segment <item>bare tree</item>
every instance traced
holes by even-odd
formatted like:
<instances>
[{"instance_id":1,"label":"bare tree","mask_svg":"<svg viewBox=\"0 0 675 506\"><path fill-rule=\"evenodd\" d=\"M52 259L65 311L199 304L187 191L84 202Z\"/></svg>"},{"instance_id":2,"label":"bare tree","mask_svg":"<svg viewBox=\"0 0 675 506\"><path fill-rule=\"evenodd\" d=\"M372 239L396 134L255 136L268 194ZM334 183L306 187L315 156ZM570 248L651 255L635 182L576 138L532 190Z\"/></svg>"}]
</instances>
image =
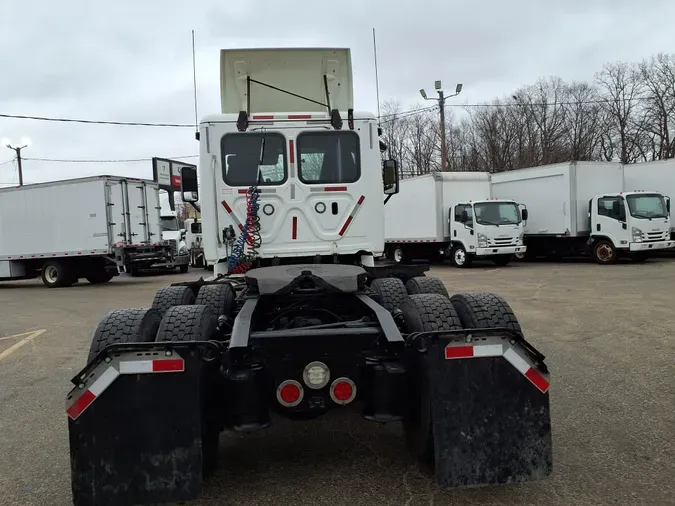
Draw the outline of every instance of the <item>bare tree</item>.
<instances>
[{"instance_id":1,"label":"bare tree","mask_svg":"<svg viewBox=\"0 0 675 506\"><path fill-rule=\"evenodd\" d=\"M606 101L602 104L606 117L607 130L603 134L603 149L606 154L605 159L610 160L606 155L618 156L618 160L624 163L631 163L636 161L641 155L639 146L642 127L638 119L639 111L638 103L643 86L634 65L624 63L606 64L602 71L596 74L596 80Z\"/></svg>"},{"instance_id":2,"label":"bare tree","mask_svg":"<svg viewBox=\"0 0 675 506\"><path fill-rule=\"evenodd\" d=\"M601 144L601 132L603 124L602 111L599 102L600 97L596 89L586 82L576 82L567 86L567 96L565 106L565 118L564 133L568 150L568 158L572 161L591 161L601 158L600 148Z\"/></svg>"},{"instance_id":3,"label":"bare tree","mask_svg":"<svg viewBox=\"0 0 675 506\"><path fill-rule=\"evenodd\" d=\"M659 54L650 59L642 61L638 66L638 73L644 89L644 100L642 104L642 117L640 123L649 142L650 152L646 158L653 159L675 158L675 55Z\"/></svg>"}]
</instances>

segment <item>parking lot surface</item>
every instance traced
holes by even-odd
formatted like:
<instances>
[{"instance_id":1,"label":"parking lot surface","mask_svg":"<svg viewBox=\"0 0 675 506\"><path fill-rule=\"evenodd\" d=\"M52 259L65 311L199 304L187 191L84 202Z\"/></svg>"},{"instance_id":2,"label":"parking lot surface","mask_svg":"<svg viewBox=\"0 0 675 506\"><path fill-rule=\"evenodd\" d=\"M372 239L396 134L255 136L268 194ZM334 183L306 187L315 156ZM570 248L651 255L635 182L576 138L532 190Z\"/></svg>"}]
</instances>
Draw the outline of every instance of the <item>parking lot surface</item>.
<instances>
[{"instance_id":1,"label":"parking lot surface","mask_svg":"<svg viewBox=\"0 0 675 506\"><path fill-rule=\"evenodd\" d=\"M491 291L503 295L515 310L530 342L545 354L552 375L551 402L555 469L550 479L530 484L442 492L404 449L399 425L379 426L339 411L309 422L282 421L268 430L244 436L222 433L220 442L221 466L195 505L236 504L362 505L583 504L675 504L675 302L675 260L655 260L643 265L628 263L610 266L581 263L512 264L506 267L480 266L464 270L437 266L428 275L440 276L450 292ZM69 381L85 363L90 339L98 320L112 308L149 306L156 290L178 280L196 279L203 271L188 274L137 278L119 277L103 287L83 283L67 289L47 289L38 281L0 283L0 505L71 505L68 438L64 399L71 385Z\"/></svg>"}]
</instances>

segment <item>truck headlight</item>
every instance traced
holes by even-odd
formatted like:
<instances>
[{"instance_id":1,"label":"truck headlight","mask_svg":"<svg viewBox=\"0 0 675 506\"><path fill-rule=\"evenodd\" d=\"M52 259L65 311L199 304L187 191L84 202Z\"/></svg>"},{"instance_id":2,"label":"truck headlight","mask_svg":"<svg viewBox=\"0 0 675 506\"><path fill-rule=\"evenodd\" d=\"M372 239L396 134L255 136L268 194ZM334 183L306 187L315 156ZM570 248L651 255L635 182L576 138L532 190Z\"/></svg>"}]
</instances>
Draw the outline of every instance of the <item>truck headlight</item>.
<instances>
[{"instance_id":1,"label":"truck headlight","mask_svg":"<svg viewBox=\"0 0 675 506\"><path fill-rule=\"evenodd\" d=\"M524 240L524 232L521 232L519 236L518 235L516 243L519 245L522 245Z\"/></svg>"},{"instance_id":2,"label":"truck headlight","mask_svg":"<svg viewBox=\"0 0 675 506\"><path fill-rule=\"evenodd\" d=\"M487 248L488 246L488 238L486 235L479 233L477 236L477 247L480 248Z\"/></svg>"},{"instance_id":3,"label":"truck headlight","mask_svg":"<svg viewBox=\"0 0 675 506\"><path fill-rule=\"evenodd\" d=\"M179 248L178 253L180 255L184 255L188 254L188 250L187 246L183 245Z\"/></svg>"},{"instance_id":4,"label":"truck headlight","mask_svg":"<svg viewBox=\"0 0 675 506\"><path fill-rule=\"evenodd\" d=\"M642 242L643 240L643 232L640 228L632 227L632 242Z\"/></svg>"}]
</instances>

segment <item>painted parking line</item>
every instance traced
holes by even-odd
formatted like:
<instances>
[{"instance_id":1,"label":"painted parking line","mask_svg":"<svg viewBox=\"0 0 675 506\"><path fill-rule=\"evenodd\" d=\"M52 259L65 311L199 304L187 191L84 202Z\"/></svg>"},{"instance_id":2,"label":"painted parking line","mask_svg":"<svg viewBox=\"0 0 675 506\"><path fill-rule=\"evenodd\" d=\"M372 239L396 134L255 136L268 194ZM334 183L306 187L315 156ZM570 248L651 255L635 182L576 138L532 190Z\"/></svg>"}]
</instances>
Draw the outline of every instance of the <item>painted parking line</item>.
<instances>
[{"instance_id":1,"label":"painted parking line","mask_svg":"<svg viewBox=\"0 0 675 506\"><path fill-rule=\"evenodd\" d=\"M39 330L33 331L14 335L1 338L1 340L6 340L6 339L23 337L22 339L0 353L0 360L2 360L10 355L17 350L37 337L47 331L45 329L41 329Z\"/></svg>"}]
</instances>

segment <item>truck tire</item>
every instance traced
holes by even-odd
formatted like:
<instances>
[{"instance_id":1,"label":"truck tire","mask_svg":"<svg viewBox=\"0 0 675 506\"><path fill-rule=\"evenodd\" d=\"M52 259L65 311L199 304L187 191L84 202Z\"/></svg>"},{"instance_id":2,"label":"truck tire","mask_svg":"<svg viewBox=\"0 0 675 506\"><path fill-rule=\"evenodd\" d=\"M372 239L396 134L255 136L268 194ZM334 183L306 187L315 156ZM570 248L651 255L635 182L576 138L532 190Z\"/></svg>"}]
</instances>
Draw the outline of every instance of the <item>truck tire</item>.
<instances>
[{"instance_id":1,"label":"truck tire","mask_svg":"<svg viewBox=\"0 0 675 506\"><path fill-rule=\"evenodd\" d=\"M157 335L156 342L164 342L207 341L213 339L217 326L217 319L209 307L202 305L172 306L162 318ZM211 475L217 467L218 459L219 425L213 418L208 416L203 419L202 446L202 471L205 477ZM213 392L205 394L211 397L211 404L216 401Z\"/></svg>"},{"instance_id":2,"label":"truck tire","mask_svg":"<svg viewBox=\"0 0 675 506\"><path fill-rule=\"evenodd\" d=\"M459 244L452 247L451 253L451 257L452 263L455 267L462 268L466 268L470 266L472 262L472 258L466 251L463 245Z\"/></svg>"},{"instance_id":3,"label":"truck tire","mask_svg":"<svg viewBox=\"0 0 675 506\"><path fill-rule=\"evenodd\" d=\"M152 307L158 311L162 318L170 308L174 306L195 304L195 293L187 286L170 286L161 289L157 292L152 303Z\"/></svg>"},{"instance_id":4,"label":"truck tire","mask_svg":"<svg viewBox=\"0 0 675 506\"><path fill-rule=\"evenodd\" d=\"M60 260L49 260L42 266L41 276L43 284L49 288L68 287L78 281L73 270L69 264Z\"/></svg>"},{"instance_id":5,"label":"truck tire","mask_svg":"<svg viewBox=\"0 0 675 506\"><path fill-rule=\"evenodd\" d=\"M511 261L512 259L512 255L496 255L493 259L492 258L493 262L496 266L504 266L508 265Z\"/></svg>"},{"instance_id":6,"label":"truck tire","mask_svg":"<svg viewBox=\"0 0 675 506\"><path fill-rule=\"evenodd\" d=\"M428 360L425 354L418 354L419 359L415 363L411 371L411 387L409 397L409 408L403 420L404 435L408 449L416 457L428 465L433 465L433 436L431 410L432 406L431 399ZM407 332L416 332L442 330L462 330L461 322L453 306L448 298L438 294L416 294L408 296L401 307Z\"/></svg>"},{"instance_id":7,"label":"truck tire","mask_svg":"<svg viewBox=\"0 0 675 506\"><path fill-rule=\"evenodd\" d=\"M88 362L94 359L97 354L107 346L111 344L122 343L154 342L161 320L161 316L155 309L149 308L137 309L119 309L111 311L101 319L94 333L88 356Z\"/></svg>"},{"instance_id":8,"label":"truck tire","mask_svg":"<svg viewBox=\"0 0 675 506\"><path fill-rule=\"evenodd\" d=\"M230 283L223 283L221 284L205 285L201 286L197 295L195 302L196 305L204 305L210 308L213 313L217 318L221 316L231 316L235 305L236 294Z\"/></svg>"},{"instance_id":9,"label":"truck tire","mask_svg":"<svg viewBox=\"0 0 675 506\"><path fill-rule=\"evenodd\" d=\"M188 272L189 265L188 264L184 264L179 266L179 272L182 274L184 274Z\"/></svg>"},{"instance_id":10,"label":"truck tire","mask_svg":"<svg viewBox=\"0 0 675 506\"><path fill-rule=\"evenodd\" d=\"M114 277L113 273L103 270L99 271L90 272L86 277L87 281L91 284L100 284L108 282Z\"/></svg>"},{"instance_id":11,"label":"truck tire","mask_svg":"<svg viewBox=\"0 0 675 506\"><path fill-rule=\"evenodd\" d=\"M156 342L170 341L174 342L195 341L207 341L212 339L217 327L217 318L208 306L202 305L177 305L168 309L162 318L157 333Z\"/></svg>"},{"instance_id":12,"label":"truck tire","mask_svg":"<svg viewBox=\"0 0 675 506\"><path fill-rule=\"evenodd\" d=\"M372 281L370 287L372 289L376 292L379 297L379 301L380 305L390 312L401 307L401 305L408 295L406 287L401 279L394 277L389 278L379 278Z\"/></svg>"},{"instance_id":13,"label":"truck tire","mask_svg":"<svg viewBox=\"0 0 675 506\"><path fill-rule=\"evenodd\" d=\"M616 262L618 256L616 250L614 246L610 241L606 240L599 240L594 244L593 249L593 256L595 260L598 264L612 264Z\"/></svg>"},{"instance_id":14,"label":"truck tire","mask_svg":"<svg viewBox=\"0 0 675 506\"><path fill-rule=\"evenodd\" d=\"M449 295L443 282L439 278L433 277L425 277L414 277L408 280L406 284L407 293L411 295L415 294L432 293L442 295L449 299Z\"/></svg>"},{"instance_id":15,"label":"truck tire","mask_svg":"<svg viewBox=\"0 0 675 506\"><path fill-rule=\"evenodd\" d=\"M513 311L506 301L501 296L491 293L461 293L452 296L450 300L458 315L462 325L465 328L508 328L522 335L522 329Z\"/></svg>"},{"instance_id":16,"label":"truck tire","mask_svg":"<svg viewBox=\"0 0 675 506\"><path fill-rule=\"evenodd\" d=\"M390 247L388 257L396 263L399 264L406 262L406 255L402 245L398 245Z\"/></svg>"}]
</instances>

